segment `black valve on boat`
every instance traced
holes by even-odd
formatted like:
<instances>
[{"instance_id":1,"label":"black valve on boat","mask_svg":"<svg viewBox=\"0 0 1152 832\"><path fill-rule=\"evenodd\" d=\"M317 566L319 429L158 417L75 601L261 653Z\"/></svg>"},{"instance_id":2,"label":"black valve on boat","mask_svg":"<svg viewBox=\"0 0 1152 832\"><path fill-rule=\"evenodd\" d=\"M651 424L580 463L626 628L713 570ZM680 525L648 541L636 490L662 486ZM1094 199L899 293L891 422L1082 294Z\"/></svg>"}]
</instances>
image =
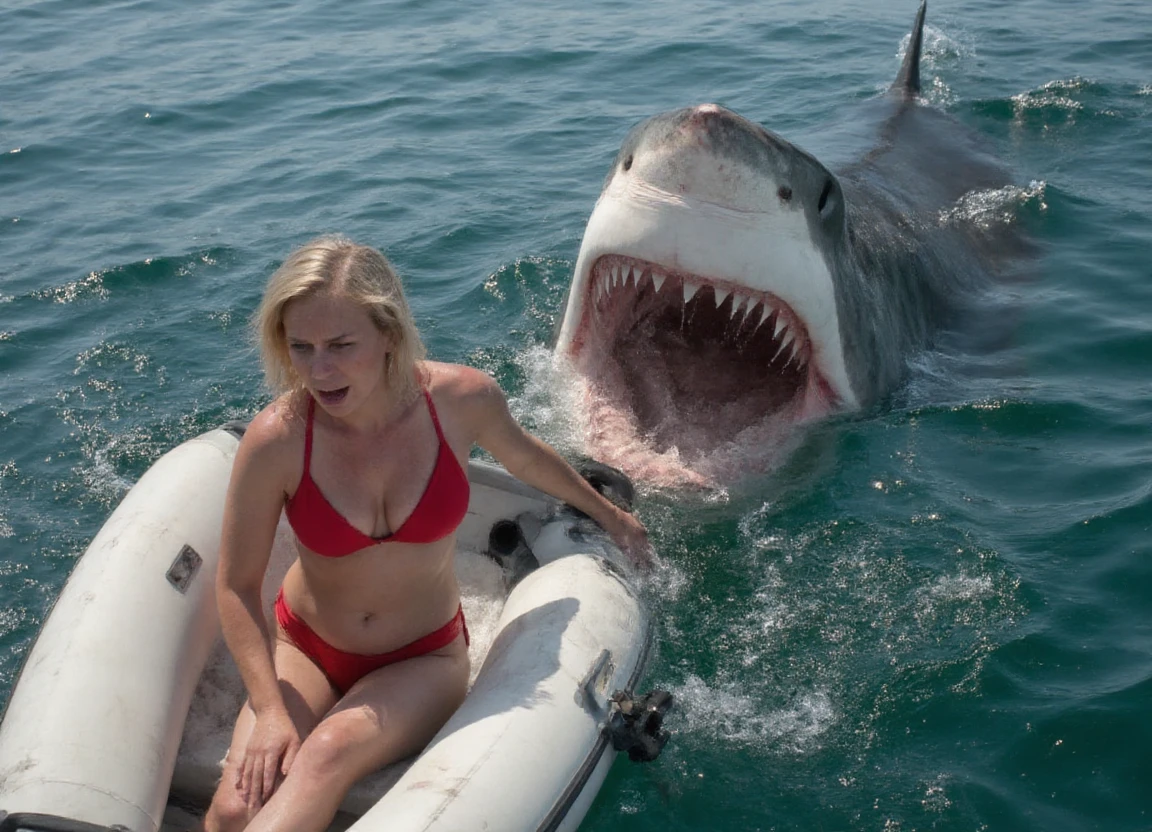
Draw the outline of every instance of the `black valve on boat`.
<instances>
[{"instance_id":1,"label":"black valve on boat","mask_svg":"<svg viewBox=\"0 0 1152 832\"><path fill-rule=\"evenodd\" d=\"M609 714L605 729L616 751L626 751L630 760L634 762L650 762L657 758L669 738L669 732L663 729L663 719L672 706L674 697L667 691L655 690L637 698L624 691L616 691L609 701Z\"/></svg>"},{"instance_id":2,"label":"black valve on boat","mask_svg":"<svg viewBox=\"0 0 1152 832\"><path fill-rule=\"evenodd\" d=\"M597 461L589 459L575 466L579 474L599 493L623 511L632 513L635 496L635 489L630 479L622 472L617 469ZM581 540L589 536L595 537L603 534L603 529L585 513L571 505L565 503L563 513L577 519L568 530L568 536L574 540Z\"/></svg>"},{"instance_id":3,"label":"black valve on boat","mask_svg":"<svg viewBox=\"0 0 1152 832\"><path fill-rule=\"evenodd\" d=\"M632 513L635 497L635 489L631 481L622 471L594 460L587 460L578 466L578 472L599 493L623 510Z\"/></svg>"},{"instance_id":4,"label":"black valve on boat","mask_svg":"<svg viewBox=\"0 0 1152 832\"><path fill-rule=\"evenodd\" d=\"M493 525L489 534L488 548L486 554L496 560L503 570L509 591L516 586L524 577L541 565L524 538L520 525L513 520L500 520Z\"/></svg>"}]
</instances>

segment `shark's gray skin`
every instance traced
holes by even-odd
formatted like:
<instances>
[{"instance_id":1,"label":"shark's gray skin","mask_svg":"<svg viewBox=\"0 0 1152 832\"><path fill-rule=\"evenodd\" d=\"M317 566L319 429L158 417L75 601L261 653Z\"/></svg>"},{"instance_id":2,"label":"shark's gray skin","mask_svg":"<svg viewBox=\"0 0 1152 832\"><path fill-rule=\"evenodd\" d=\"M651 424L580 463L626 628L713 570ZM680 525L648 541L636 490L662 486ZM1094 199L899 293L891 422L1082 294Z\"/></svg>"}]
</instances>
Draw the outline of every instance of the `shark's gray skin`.
<instances>
[{"instance_id":1,"label":"shark's gray skin","mask_svg":"<svg viewBox=\"0 0 1152 832\"><path fill-rule=\"evenodd\" d=\"M1011 182L1008 171L954 118L921 102L919 69L925 7L921 5L900 73L887 94L870 103L864 117L875 126L869 152L834 174L811 155L771 131L713 103L660 114L636 126L626 137L586 228L555 348L587 382L589 442L592 453L643 479L661 479L670 465L679 472L670 479L712 481L773 462L774 453L749 453L750 447L777 444L790 427L834 413L868 408L891 392L906 375L908 354L927 346L967 291L989 283L999 237L956 210L965 195L1003 188Z\"/></svg>"}]
</instances>

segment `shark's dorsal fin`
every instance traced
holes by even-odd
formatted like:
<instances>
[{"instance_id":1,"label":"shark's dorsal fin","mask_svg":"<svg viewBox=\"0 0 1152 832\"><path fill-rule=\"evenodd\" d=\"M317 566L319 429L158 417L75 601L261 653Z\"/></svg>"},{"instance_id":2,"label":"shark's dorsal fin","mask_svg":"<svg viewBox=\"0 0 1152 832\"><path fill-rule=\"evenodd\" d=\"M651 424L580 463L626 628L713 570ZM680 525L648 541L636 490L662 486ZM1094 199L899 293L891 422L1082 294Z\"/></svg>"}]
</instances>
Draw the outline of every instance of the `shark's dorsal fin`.
<instances>
[{"instance_id":1,"label":"shark's dorsal fin","mask_svg":"<svg viewBox=\"0 0 1152 832\"><path fill-rule=\"evenodd\" d=\"M911 37L901 68L891 88L891 92L906 98L912 98L920 94L920 62L923 38L923 27L926 10L927 0L923 0L912 28Z\"/></svg>"}]
</instances>

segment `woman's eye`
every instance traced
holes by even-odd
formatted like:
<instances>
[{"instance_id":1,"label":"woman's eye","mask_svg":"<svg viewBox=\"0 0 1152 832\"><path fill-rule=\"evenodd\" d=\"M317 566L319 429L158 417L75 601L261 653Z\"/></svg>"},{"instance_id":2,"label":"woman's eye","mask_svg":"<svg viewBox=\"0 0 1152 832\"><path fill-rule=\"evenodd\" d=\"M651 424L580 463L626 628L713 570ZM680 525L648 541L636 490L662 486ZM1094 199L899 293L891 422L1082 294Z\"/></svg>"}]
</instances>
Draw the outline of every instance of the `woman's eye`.
<instances>
[{"instance_id":1,"label":"woman's eye","mask_svg":"<svg viewBox=\"0 0 1152 832\"><path fill-rule=\"evenodd\" d=\"M309 349L307 344L294 343L289 345L289 349L294 352L299 353L304 353Z\"/></svg>"},{"instance_id":2,"label":"woman's eye","mask_svg":"<svg viewBox=\"0 0 1152 832\"><path fill-rule=\"evenodd\" d=\"M338 343L332 344L332 348L338 350L345 349L351 346L351 343L345 342Z\"/></svg>"}]
</instances>

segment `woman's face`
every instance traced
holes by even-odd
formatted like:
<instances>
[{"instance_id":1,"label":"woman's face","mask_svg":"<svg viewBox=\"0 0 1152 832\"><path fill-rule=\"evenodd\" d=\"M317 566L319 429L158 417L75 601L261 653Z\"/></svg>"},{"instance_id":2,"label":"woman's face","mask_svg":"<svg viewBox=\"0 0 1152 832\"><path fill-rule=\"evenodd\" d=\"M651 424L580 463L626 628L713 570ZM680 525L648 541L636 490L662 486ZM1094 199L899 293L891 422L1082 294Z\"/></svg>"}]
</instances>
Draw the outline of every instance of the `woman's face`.
<instances>
[{"instance_id":1,"label":"woman's face","mask_svg":"<svg viewBox=\"0 0 1152 832\"><path fill-rule=\"evenodd\" d=\"M339 293L322 292L291 301L286 305L283 315L284 330L292 366L306 387L323 407L335 416L350 412L384 389L386 356L393 346L391 338L380 331L363 308Z\"/></svg>"}]
</instances>

